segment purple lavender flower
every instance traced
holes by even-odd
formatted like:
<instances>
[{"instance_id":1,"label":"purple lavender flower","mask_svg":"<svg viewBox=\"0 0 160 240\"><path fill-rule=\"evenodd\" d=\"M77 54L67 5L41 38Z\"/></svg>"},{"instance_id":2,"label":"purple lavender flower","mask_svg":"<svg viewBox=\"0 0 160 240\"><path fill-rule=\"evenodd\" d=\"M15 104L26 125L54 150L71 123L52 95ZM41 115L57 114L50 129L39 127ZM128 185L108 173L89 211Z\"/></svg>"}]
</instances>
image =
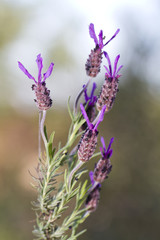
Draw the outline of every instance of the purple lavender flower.
<instances>
[{"instance_id":1,"label":"purple lavender flower","mask_svg":"<svg viewBox=\"0 0 160 240\"><path fill-rule=\"evenodd\" d=\"M112 151L111 146L113 142L114 138L111 138L110 142L107 149L106 150L105 142L103 137L101 137L101 140L103 148L100 147L100 149L102 157L98 162L95 167L93 176L94 180L95 181L99 183L102 183L108 176L108 175L110 172L112 168L111 161L110 163L110 158L112 154L113 150Z\"/></svg>"},{"instance_id":2,"label":"purple lavender flower","mask_svg":"<svg viewBox=\"0 0 160 240\"><path fill-rule=\"evenodd\" d=\"M100 184L96 184L96 185L94 188L95 182L93 177L93 173L92 171L89 173L92 186L91 188L92 190L90 191L88 196L86 200L86 207L89 212L91 212L95 211L98 205L98 204L100 197L100 189L101 185Z\"/></svg>"},{"instance_id":3,"label":"purple lavender flower","mask_svg":"<svg viewBox=\"0 0 160 240\"><path fill-rule=\"evenodd\" d=\"M80 104L81 111L87 123L87 127L88 126L85 132L82 136L78 147L78 157L80 161L87 162L92 156L95 150L97 143L97 137L98 133L97 128L101 121L103 121L104 114L105 112L106 106L104 106L99 116L99 118L96 124L94 125L91 123L84 108L83 104Z\"/></svg>"},{"instance_id":4,"label":"purple lavender flower","mask_svg":"<svg viewBox=\"0 0 160 240\"><path fill-rule=\"evenodd\" d=\"M36 60L38 68L38 81L33 77L23 65L21 62L18 62L18 64L19 68L23 71L25 75L27 75L28 78L34 80L35 84L32 85L32 90L36 91L35 92L36 97L35 101L40 111L41 110L45 110L49 109L52 105L52 101L50 98L50 89L49 91L46 87L46 82L45 84L46 79L50 76L53 70L54 63L51 63L46 73L43 74L43 76L42 76L43 60L41 56L41 54L39 54Z\"/></svg>"},{"instance_id":5,"label":"purple lavender flower","mask_svg":"<svg viewBox=\"0 0 160 240\"><path fill-rule=\"evenodd\" d=\"M91 92L90 97L87 93L87 89L85 84L84 86L83 84L84 92L85 103L83 104L84 108L87 104L86 111L87 115L91 123L95 118L96 113L95 104L97 100L97 96L94 95L94 92L96 88L96 83L93 83L92 91ZM82 125L81 129L82 131L86 129L87 128L87 124L86 122Z\"/></svg>"},{"instance_id":6,"label":"purple lavender flower","mask_svg":"<svg viewBox=\"0 0 160 240\"><path fill-rule=\"evenodd\" d=\"M95 43L95 47L91 52L87 61L85 65L86 72L88 76L94 77L98 76L97 75L100 71L100 67L102 60L102 56L103 52L102 51L103 47L107 45L111 40L115 38L118 33L119 33L120 29L117 29L117 30L113 36L112 36L110 40L108 40L104 45L103 41L104 39L103 35L103 31L101 29L98 36L98 39L97 36L96 36L94 28L94 24L92 22L89 26L89 32L91 39L92 37Z\"/></svg>"},{"instance_id":7,"label":"purple lavender flower","mask_svg":"<svg viewBox=\"0 0 160 240\"><path fill-rule=\"evenodd\" d=\"M118 87L119 77L121 76L119 73L120 69L124 66L122 65L117 69L118 62L120 57L120 55L117 55L115 59L113 72L112 69L111 62L109 57L107 53L105 51L104 54L108 62L108 67L106 66L104 66L106 70L105 79L105 81L101 89L100 95L99 96L97 100L96 106L98 111L102 111L101 110L105 104L106 106L106 112L108 112L113 106L114 101L116 97L116 95L118 91Z\"/></svg>"}]
</instances>

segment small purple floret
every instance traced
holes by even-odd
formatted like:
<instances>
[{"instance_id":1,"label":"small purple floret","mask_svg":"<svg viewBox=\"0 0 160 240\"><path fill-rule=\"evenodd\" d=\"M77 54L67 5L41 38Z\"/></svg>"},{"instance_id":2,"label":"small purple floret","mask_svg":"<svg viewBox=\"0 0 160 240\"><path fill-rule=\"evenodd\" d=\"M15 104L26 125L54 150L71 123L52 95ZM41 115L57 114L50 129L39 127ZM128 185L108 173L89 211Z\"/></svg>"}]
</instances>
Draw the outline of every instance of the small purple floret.
<instances>
[{"instance_id":1,"label":"small purple floret","mask_svg":"<svg viewBox=\"0 0 160 240\"><path fill-rule=\"evenodd\" d=\"M105 142L103 137L101 137L101 141L103 148L101 146L100 149L102 156L103 159L109 159L111 157L113 150L112 151L111 146L114 140L114 138L111 138L110 142L107 149L106 150Z\"/></svg>"},{"instance_id":2,"label":"small purple floret","mask_svg":"<svg viewBox=\"0 0 160 240\"><path fill-rule=\"evenodd\" d=\"M106 76L109 78L116 78L118 79L121 75L118 74L120 70L123 66L122 64L117 70L117 65L120 58L120 55L117 55L115 59L113 72L112 69L111 63L108 53L104 51L104 54L108 62L109 69L108 67L104 65L105 68L107 72L106 71Z\"/></svg>"}]
</instances>

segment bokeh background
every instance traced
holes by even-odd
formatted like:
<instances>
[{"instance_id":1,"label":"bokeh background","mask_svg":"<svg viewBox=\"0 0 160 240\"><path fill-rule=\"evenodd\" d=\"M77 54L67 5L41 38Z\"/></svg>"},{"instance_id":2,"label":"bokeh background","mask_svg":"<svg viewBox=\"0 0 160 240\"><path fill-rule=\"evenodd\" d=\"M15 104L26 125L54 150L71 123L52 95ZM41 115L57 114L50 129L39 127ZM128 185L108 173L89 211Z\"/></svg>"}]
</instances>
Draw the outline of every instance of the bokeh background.
<instances>
[{"instance_id":1,"label":"bokeh background","mask_svg":"<svg viewBox=\"0 0 160 240\"><path fill-rule=\"evenodd\" d=\"M90 0L73 1L57 0L0 0L0 7L0 239L7 240L24 240L33 239L32 232L34 221L34 214L29 203L37 197L30 184L31 180L28 170L34 173L37 162L37 139L38 117L37 109L33 101L34 95L30 88L32 83L18 68L17 61L21 61L35 77L37 73L37 67L35 61L37 55L41 53L44 59L44 72L52 60L55 64L53 74L47 81L53 100L53 107L48 112L46 124L50 133L54 128L56 132L55 145L60 141L65 144L70 120L67 111L67 100L70 94L72 104L79 90L87 81L84 66L89 53L94 44L88 33L88 26L91 21L95 24L96 32L103 28L107 40L118 28L122 29L118 35L105 49L113 61L116 55L120 53L120 64L124 64L119 86L119 91L113 110L108 113L99 129L107 141L114 136L115 140L113 145L114 153L112 159L113 169L109 177L102 186L100 203L98 208L82 226L88 229L87 233L79 238L85 240L95 240L99 239L124 240L158 240L160 236L160 143L160 64L159 60L160 52L160 4L158 0L105 0L94 1ZM104 69L96 80L99 90L104 78ZM87 165L91 170L95 162Z\"/></svg>"}]
</instances>

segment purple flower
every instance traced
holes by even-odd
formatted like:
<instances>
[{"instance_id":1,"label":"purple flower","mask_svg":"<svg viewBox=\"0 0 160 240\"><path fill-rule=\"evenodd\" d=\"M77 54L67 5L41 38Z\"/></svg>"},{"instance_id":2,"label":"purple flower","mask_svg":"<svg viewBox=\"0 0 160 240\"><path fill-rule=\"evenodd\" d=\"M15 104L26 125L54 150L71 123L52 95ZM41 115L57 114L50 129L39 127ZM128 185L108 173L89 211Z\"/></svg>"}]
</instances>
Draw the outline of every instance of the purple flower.
<instances>
[{"instance_id":1,"label":"purple flower","mask_svg":"<svg viewBox=\"0 0 160 240\"><path fill-rule=\"evenodd\" d=\"M94 41L96 46L92 51L91 49L91 53L90 53L85 65L86 73L88 76L92 77L96 77L97 75L100 71L100 67L101 67L103 51L102 52L103 47L107 45L112 39L116 37L120 30L118 28L117 30L113 36L112 36L110 40L108 40L104 45L103 41L104 39L103 35L103 31L101 30L97 39L96 33L95 35L94 25L92 22L89 26L89 32L91 39L92 37Z\"/></svg>"},{"instance_id":2,"label":"purple flower","mask_svg":"<svg viewBox=\"0 0 160 240\"><path fill-rule=\"evenodd\" d=\"M33 77L23 65L21 62L18 62L18 65L21 70L26 74L29 79L33 79L36 84L42 84L51 74L53 70L54 63L51 63L46 73L45 72L42 77L42 73L43 63L43 60L41 56L41 54L39 54L38 56L37 54L37 58L36 60L38 68L38 81L36 81L34 77Z\"/></svg>"},{"instance_id":3,"label":"purple flower","mask_svg":"<svg viewBox=\"0 0 160 240\"><path fill-rule=\"evenodd\" d=\"M105 142L103 137L101 137L101 141L103 148L101 146L100 149L102 156L103 161L105 159L109 159L111 157L113 150L112 151L111 146L114 140L114 138L111 138L110 142L107 149L106 150Z\"/></svg>"},{"instance_id":4,"label":"purple flower","mask_svg":"<svg viewBox=\"0 0 160 240\"><path fill-rule=\"evenodd\" d=\"M106 76L109 78L113 79L116 78L118 79L121 75L118 74L121 69L123 66L124 65L120 65L120 66L117 70L117 66L120 56L121 55L117 55L115 59L113 72L112 69L111 62L108 54L106 54L108 53L104 51L104 54L108 62L109 68L106 66L104 66L107 72L106 71Z\"/></svg>"},{"instance_id":5,"label":"purple flower","mask_svg":"<svg viewBox=\"0 0 160 240\"><path fill-rule=\"evenodd\" d=\"M112 168L111 161L110 163L110 158L112 154L111 144L113 143L114 138L111 138L109 145L107 149L106 148L105 144L104 139L105 138L101 137L101 140L103 148L100 147L100 152L101 150L102 157L98 162L95 167L93 175L93 178L96 183L102 183L108 176L108 175L110 172Z\"/></svg>"},{"instance_id":6,"label":"purple flower","mask_svg":"<svg viewBox=\"0 0 160 240\"><path fill-rule=\"evenodd\" d=\"M112 36L110 40L108 40L104 45L103 42L104 38L103 36L103 32L101 29L98 36L98 39L95 33L94 26L94 25L92 22L89 26L89 32L91 39L92 37L95 43L96 47L96 48L100 48L101 49L108 44L111 40L115 38L118 33L119 33L120 29L117 29L117 30L113 36Z\"/></svg>"},{"instance_id":7,"label":"purple flower","mask_svg":"<svg viewBox=\"0 0 160 240\"><path fill-rule=\"evenodd\" d=\"M84 108L83 104L80 104L80 107L83 115L87 123L88 127L87 127L85 132L82 136L79 143L78 148L78 159L83 162L87 162L92 156L93 155L96 148L97 142L97 137L98 133L97 128L99 124L103 119L106 107L105 105L104 107L100 113L97 123L94 125L91 123Z\"/></svg>"},{"instance_id":8,"label":"purple flower","mask_svg":"<svg viewBox=\"0 0 160 240\"><path fill-rule=\"evenodd\" d=\"M101 121L102 123L105 112L106 106L103 106L103 107L99 116L99 118L96 124L94 125L90 122L84 107L83 104L80 104L81 111L87 123L89 129L92 130L97 131L97 128Z\"/></svg>"},{"instance_id":9,"label":"purple flower","mask_svg":"<svg viewBox=\"0 0 160 240\"><path fill-rule=\"evenodd\" d=\"M41 54L39 54L36 60L38 68L38 81L35 80L35 79L28 71L23 65L21 62L18 62L18 65L19 67L29 79L33 79L35 83L35 84L32 85L32 90L35 91L36 99L34 99L40 111L46 110L50 108L52 105L52 101L50 97L50 90L47 89L45 81L51 74L52 73L54 64L52 62L50 65L46 73L43 74L43 76L42 76L43 60L41 56Z\"/></svg>"},{"instance_id":10,"label":"purple flower","mask_svg":"<svg viewBox=\"0 0 160 240\"><path fill-rule=\"evenodd\" d=\"M89 106L94 106L95 102L97 101L97 97L95 95L94 97L94 92L96 88L97 87L95 82L94 81L92 89L91 94L89 97L87 93L87 89L86 87L85 89L86 85L83 85L84 91L85 105L88 103Z\"/></svg>"}]
</instances>

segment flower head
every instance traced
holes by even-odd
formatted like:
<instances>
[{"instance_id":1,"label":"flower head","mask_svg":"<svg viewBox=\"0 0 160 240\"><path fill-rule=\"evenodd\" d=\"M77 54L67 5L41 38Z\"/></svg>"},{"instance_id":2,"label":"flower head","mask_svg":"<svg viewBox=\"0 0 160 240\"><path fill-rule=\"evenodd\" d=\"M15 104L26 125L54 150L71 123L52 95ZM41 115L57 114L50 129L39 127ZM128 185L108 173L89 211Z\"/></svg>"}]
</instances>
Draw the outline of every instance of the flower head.
<instances>
[{"instance_id":1,"label":"flower head","mask_svg":"<svg viewBox=\"0 0 160 240\"><path fill-rule=\"evenodd\" d=\"M103 51L102 52L103 47L107 45L112 39L116 37L120 30L118 28L117 30L113 36L112 36L110 40L108 40L104 45L103 41L104 39L103 35L103 31L101 29L97 39L96 33L95 35L94 25L92 22L89 26L89 32L91 39L92 37L94 41L96 46L91 52L89 55L89 57L85 65L86 72L88 76L92 77L96 77L97 75L100 71L100 67L101 67Z\"/></svg>"},{"instance_id":2,"label":"flower head","mask_svg":"<svg viewBox=\"0 0 160 240\"><path fill-rule=\"evenodd\" d=\"M40 111L41 110L45 110L49 109L52 105L52 101L50 97L50 90L47 89L45 81L51 74L52 73L54 64L52 62L50 65L47 71L47 72L42 75L43 61L41 54L39 54L36 60L38 68L38 80L35 80L35 79L28 71L23 65L21 62L18 62L18 64L19 68L23 71L25 75L27 75L28 78L34 80L35 84L32 85L32 90L35 91L36 98L35 101Z\"/></svg>"},{"instance_id":3,"label":"flower head","mask_svg":"<svg viewBox=\"0 0 160 240\"><path fill-rule=\"evenodd\" d=\"M105 144L104 139L105 138L101 137L101 140L103 148L100 147L100 152L101 150L102 157L98 162L95 167L93 175L94 181L97 183L102 183L108 176L108 175L110 172L112 168L111 161L110 163L110 158L112 154L111 144L113 143L114 138L111 138L109 145L107 149L106 148Z\"/></svg>"},{"instance_id":4,"label":"flower head","mask_svg":"<svg viewBox=\"0 0 160 240\"><path fill-rule=\"evenodd\" d=\"M99 124L103 119L105 111L106 106L105 105L101 112L98 119L97 123L94 125L91 123L84 108L83 104L80 104L80 107L83 115L87 123L88 127L87 127L85 132L82 136L79 143L78 148L78 159L83 162L87 162L92 156L96 148L97 142L97 138L98 132L97 128Z\"/></svg>"},{"instance_id":5,"label":"flower head","mask_svg":"<svg viewBox=\"0 0 160 240\"><path fill-rule=\"evenodd\" d=\"M92 37L95 43L96 47L96 48L100 48L101 49L108 44L111 40L115 38L118 33L119 33L120 29L117 29L117 30L113 36L112 36L110 40L108 40L104 45L103 41L104 39L103 35L103 31L101 29L98 36L98 39L95 33L94 26L94 25L92 22L89 26L89 32L91 39Z\"/></svg>"}]
</instances>

